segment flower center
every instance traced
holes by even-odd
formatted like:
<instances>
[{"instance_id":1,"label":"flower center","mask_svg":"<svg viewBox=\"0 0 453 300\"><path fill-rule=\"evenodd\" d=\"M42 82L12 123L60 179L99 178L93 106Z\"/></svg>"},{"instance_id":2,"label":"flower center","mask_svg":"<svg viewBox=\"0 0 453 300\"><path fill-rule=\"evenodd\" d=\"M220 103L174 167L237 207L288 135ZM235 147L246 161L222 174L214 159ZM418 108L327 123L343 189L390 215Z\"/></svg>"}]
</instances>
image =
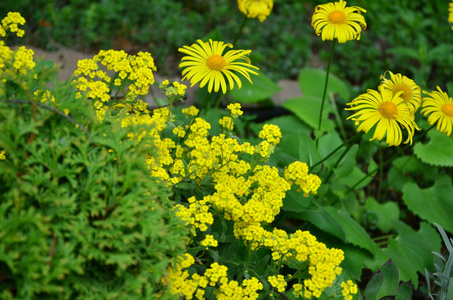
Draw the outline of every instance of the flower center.
<instances>
[{"instance_id":1,"label":"flower center","mask_svg":"<svg viewBox=\"0 0 453 300\"><path fill-rule=\"evenodd\" d=\"M212 70L222 71L220 70L222 70L226 67L227 63L224 57L221 56L216 54L217 55L213 55L206 60L206 66Z\"/></svg>"},{"instance_id":2,"label":"flower center","mask_svg":"<svg viewBox=\"0 0 453 300\"><path fill-rule=\"evenodd\" d=\"M411 100L412 92L410 86L404 83L396 83L392 88L393 95L394 95L400 91L404 92L399 96L406 102L407 102Z\"/></svg>"},{"instance_id":3,"label":"flower center","mask_svg":"<svg viewBox=\"0 0 453 300\"><path fill-rule=\"evenodd\" d=\"M378 109L382 116L388 119L396 119L396 118L398 115L398 111L397 107L394 103L387 101L382 103L381 103Z\"/></svg>"},{"instance_id":4,"label":"flower center","mask_svg":"<svg viewBox=\"0 0 453 300\"><path fill-rule=\"evenodd\" d=\"M449 103L444 103L446 104L443 104L441 109L444 114L450 117L453 117L453 105Z\"/></svg>"},{"instance_id":5,"label":"flower center","mask_svg":"<svg viewBox=\"0 0 453 300\"><path fill-rule=\"evenodd\" d=\"M339 10L337 10L330 12L328 16L328 20L330 23L337 24L344 24L346 21L346 16L344 12Z\"/></svg>"}]
</instances>

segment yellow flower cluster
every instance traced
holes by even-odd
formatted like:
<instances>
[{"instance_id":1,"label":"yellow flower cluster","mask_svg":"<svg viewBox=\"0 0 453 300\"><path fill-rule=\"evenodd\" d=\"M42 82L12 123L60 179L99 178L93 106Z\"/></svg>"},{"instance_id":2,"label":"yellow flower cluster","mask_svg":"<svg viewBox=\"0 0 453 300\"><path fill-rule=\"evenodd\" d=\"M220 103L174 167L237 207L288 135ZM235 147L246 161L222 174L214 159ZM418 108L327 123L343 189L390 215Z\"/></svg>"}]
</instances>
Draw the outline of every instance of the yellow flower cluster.
<instances>
[{"instance_id":1,"label":"yellow flower cluster","mask_svg":"<svg viewBox=\"0 0 453 300\"><path fill-rule=\"evenodd\" d=\"M8 12L7 16L1 21L0 32L0 36L2 37L6 37L7 35L7 31L13 32L14 33L19 37L23 37L25 33L25 31L24 30L19 28L18 26L20 25L24 25L25 23L25 19L17 12Z\"/></svg>"},{"instance_id":2,"label":"yellow flower cluster","mask_svg":"<svg viewBox=\"0 0 453 300\"><path fill-rule=\"evenodd\" d=\"M227 130L232 130L234 129L234 125L233 120L231 117L225 116L219 120L219 124L224 128Z\"/></svg>"},{"instance_id":3,"label":"yellow flower cluster","mask_svg":"<svg viewBox=\"0 0 453 300\"><path fill-rule=\"evenodd\" d=\"M6 158L6 151L5 150L1 150L0 153L0 160L5 160Z\"/></svg>"},{"instance_id":4,"label":"yellow flower cluster","mask_svg":"<svg viewBox=\"0 0 453 300\"><path fill-rule=\"evenodd\" d=\"M228 280L228 268L216 262L211 264L202 275L195 273L190 275L187 268L194 263L194 259L189 253L181 257L179 263L168 270L169 273L165 280L169 283L172 294L184 296L187 300L194 299L204 299L205 292L204 288L209 287L218 287L215 291L216 299L221 299L225 300L234 299L247 299L251 300L259 298L258 291L263 289L262 283L255 277L243 280L241 285L235 280Z\"/></svg>"},{"instance_id":5,"label":"yellow flower cluster","mask_svg":"<svg viewBox=\"0 0 453 300\"><path fill-rule=\"evenodd\" d=\"M227 110L229 111L231 118L233 118L234 119L243 114L243 110L242 112L240 103L232 103L227 106Z\"/></svg>"},{"instance_id":6,"label":"yellow flower cluster","mask_svg":"<svg viewBox=\"0 0 453 300\"><path fill-rule=\"evenodd\" d=\"M275 276L269 276L268 279L269 283L275 288L276 288L278 292L284 292L286 288L287 283L286 282L283 275L279 275Z\"/></svg>"},{"instance_id":7,"label":"yellow flower cluster","mask_svg":"<svg viewBox=\"0 0 453 300\"><path fill-rule=\"evenodd\" d=\"M318 189L321 184L321 179L316 175L308 173L308 168L307 164L299 161L297 161L290 164L285 170L284 175L286 180L290 182L299 186L304 192L304 196L308 196L309 193L316 194Z\"/></svg>"},{"instance_id":8,"label":"yellow flower cluster","mask_svg":"<svg viewBox=\"0 0 453 300\"><path fill-rule=\"evenodd\" d=\"M189 205L187 208L183 205L176 205L175 207L177 211L176 215L184 221L185 221L187 225L192 225L193 234L197 227L201 231L206 231L208 228L207 224L211 225L214 220L211 212L209 212L210 207L207 203L207 200L198 200L194 197L188 198Z\"/></svg>"},{"instance_id":9,"label":"yellow flower cluster","mask_svg":"<svg viewBox=\"0 0 453 300\"><path fill-rule=\"evenodd\" d=\"M357 285L350 280L346 281L348 282L342 282L341 284L342 290L341 292L345 300L352 300L353 298L352 294L357 294L358 290L358 289Z\"/></svg>"},{"instance_id":10,"label":"yellow flower cluster","mask_svg":"<svg viewBox=\"0 0 453 300\"><path fill-rule=\"evenodd\" d=\"M269 16L272 10L273 6L273 0L238 0L238 6L239 10L247 16L247 18L257 18L262 22Z\"/></svg>"},{"instance_id":11,"label":"yellow flower cluster","mask_svg":"<svg viewBox=\"0 0 453 300\"><path fill-rule=\"evenodd\" d=\"M207 250L208 248L209 247L217 247L218 245L218 241L214 239L214 236L209 234L207 234L204 240L200 243L201 245L206 247Z\"/></svg>"},{"instance_id":12,"label":"yellow flower cluster","mask_svg":"<svg viewBox=\"0 0 453 300\"><path fill-rule=\"evenodd\" d=\"M159 88L163 90L166 96L170 103L176 102L174 101L177 100L182 100L185 95L187 87L186 85L182 84L177 81L172 82L171 86L169 80L164 80L159 86Z\"/></svg>"},{"instance_id":13,"label":"yellow flower cluster","mask_svg":"<svg viewBox=\"0 0 453 300\"><path fill-rule=\"evenodd\" d=\"M102 122L108 107L107 102L109 102L113 93L119 94L122 93L124 100L129 102L135 101L138 96L143 96L147 94L151 85L155 82L153 73L156 69L152 56L146 52L140 52L136 55L128 55L125 51L107 50L102 50L91 59L80 60L78 63L78 69L73 73L77 78L75 81L76 87L82 92L87 91L87 96L92 99L97 112L98 120ZM107 73L107 71L115 71L114 84L119 89L114 91L109 88L112 79ZM132 108L141 113L147 113L146 106L142 101L141 105L135 104ZM126 81L131 83L126 87ZM124 106L120 106L117 108L124 108ZM77 97L81 97L80 92Z\"/></svg>"}]
</instances>

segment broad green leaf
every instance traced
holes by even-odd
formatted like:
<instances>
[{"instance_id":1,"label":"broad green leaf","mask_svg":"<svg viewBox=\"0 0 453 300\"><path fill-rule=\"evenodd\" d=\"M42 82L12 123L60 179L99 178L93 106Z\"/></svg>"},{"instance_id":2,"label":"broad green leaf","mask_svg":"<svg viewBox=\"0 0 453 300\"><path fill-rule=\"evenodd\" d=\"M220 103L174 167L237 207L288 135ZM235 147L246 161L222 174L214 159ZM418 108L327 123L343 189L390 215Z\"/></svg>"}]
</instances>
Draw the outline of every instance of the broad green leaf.
<instances>
[{"instance_id":1,"label":"broad green leaf","mask_svg":"<svg viewBox=\"0 0 453 300\"><path fill-rule=\"evenodd\" d=\"M346 241L346 237L344 232L339 222L335 219L326 211L321 207L316 210L307 210L303 212L299 213L294 213L288 214L289 217L297 219L302 220L308 221L319 229L332 235L338 238L343 241Z\"/></svg>"},{"instance_id":2,"label":"broad green leaf","mask_svg":"<svg viewBox=\"0 0 453 300\"><path fill-rule=\"evenodd\" d=\"M343 143L337 131L332 131L328 132L319 139L318 149L321 156L321 158L327 157L330 153ZM337 151L337 152L323 163L329 167L332 167L335 163L338 158L341 154L342 149L341 149Z\"/></svg>"},{"instance_id":3,"label":"broad green leaf","mask_svg":"<svg viewBox=\"0 0 453 300\"><path fill-rule=\"evenodd\" d=\"M259 75L250 75L252 83L244 78L242 81L242 86L240 89L234 88L228 93L236 100L243 103L254 103L262 101L268 99L273 95L281 90L281 87L279 86L273 81L268 77L258 70Z\"/></svg>"},{"instance_id":4,"label":"broad green leaf","mask_svg":"<svg viewBox=\"0 0 453 300\"><path fill-rule=\"evenodd\" d=\"M338 180L342 183L349 187L351 187L364 178L365 178L366 174L356 167L354 167L353 171L347 177L339 178ZM356 189L360 189L368 185L371 181L373 177L374 176L369 176L354 188Z\"/></svg>"},{"instance_id":5,"label":"broad green leaf","mask_svg":"<svg viewBox=\"0 0 453 300\"><path fill-rule=\"evenodd\" d=\"M408 183L404 185L402 198L410 210L431 223L437 223L443 227L448 232L453 233L453 224L451 221L453 214L453 200L452 202L453 188L451 178L446 175L442 175L436 179L436 181L432 187L424 189L420 189L416 183Z\"/></svg>"},{"instance_id":6,"label":"broad green leaf","mask_svg":"<svg viewBox=\"0 0 453 300\"><path fill-rule=\"evenodd\" d=\"M298 213L303 212L310 210L310 207L313 202L313 196L311 195L307 196L309 197L304 197L302 192L298 192L296 186L293 186L291 190L287 192L286 196L283 201L282 211L283 210L289 212L294 212Z\"/></svg>"},{"instance_id":7,"label":"broad green leaf","mask_svg":"<svg viewBox=\"0 0 453 300\"><path fill-rule=\"evenodd\" d=\"M399 273L397 268L393 263L390 259L378 270L384 275L384 280L380 289L377 295L378 300L381 297L393 295L396 293L399 283Z\"/></svg>"},{"instance_id":8,"label":"broad green leaf","mask_svg":"<svg viewBox=\"0 0 453 300\"><path fill-rule=\"evenodd\" d=\"M413 287L410 281L409 281L402 283L399 287L395 296L395 300L403 300L412 299L413 289Z\"/></svg>"},{"instance_id":9,"label":"broad green leaf","mask_svg":"<svg viewBox=\"0 0 453 300\"><path fill-rule=\"evenodd\" d=\"M395 228L399 235L395 239L391 239L388 244L387 248L381 250L390 257L398 268L401 280L406 281L411 280L416 288L418 284L418 276L417 272L423 272L425 268L433 264L433 258L431 253L433 250L432 246L427 244L423 239L424 235L414 231L411 227L400 221L395 221Z\"/></svg>"},{"instance_id":10,"label":"broad green leaf","mask_svg":"<svg viewBox=\"0 0 453 300\"><path fill-rule=\"evenodd\" d=\"M365 208L370 211L374 213L378 218L376 225L382 232L387 233L393 229L393 224L394 220L398 220L400 212L398 205L394 202L389 201L383 204L378 203L374 198L368 198L366 201Z\"/></svg>"},{"instance_id":11,"label":"broad green leaf","mask_svg":"<svg viewBox=\"0 0 453 300\"><path fill-rule=\"evenodd\" d=\"M404 56L418 60L420 59L420 53L416 50L412 48L408 47L394 47L390 49L389 48L388 53L396 54L396 55L404 57Z\"/></svg>"},{"instance_id":12,"label":"broad green leaf","mask_svg":"<svg viewBox=\"0 0 453 300\"><path fill-rule=\"evenodd\" d=\"M375 245L368 234L363 227L348 214L343 211L338 211L333 207L325 207L324 209L330 214L332 218L336 220L339 223L345 234L346 241L352 244L360 247L367 250L371 253L374 253L375 249Z\"/></svg>"},{"instance_id":13,"label":"broad green leaf","mask_svg":"<svg viewBox=\"0 0 453 300\"><path fill-rule=\"evenodd\" d=\"M375 273L373 276L367 285L367 286L364 292L364 296L365 296L367 300L377 300L378 298L377 296L381 288L384 281L384 275L380 272Z\"/></svg>"},{"instance_id":14,"label":"broad green leaf","mask_svg":"<svg viewBox=\"0 0 453 300\"><path fill-rule=\"evenodd\" d=\"M319 116L321 105L321 98L316 96L306 95L289 99L280 105L293 113L313 129L318 128ZM321 131L329 131L335 128L335 122L328 118L328 114L330 110L328 105L325 105L323 112L323 120L321 126Z\"/></svg>"},{"instance_id":15,"label":"broad green leaf","mask_svg":"<svg viewBox=\"0 0 453 300\"><path fill-rule=\"evenodd\" d=\"M305 68L300 71L298 79L301 90L303 94L316 97L322 99L324 88L326 76L326 70L320 69L309 68ZM350 95L349 90L345 83L340 79L330 72L329 77L327 92L327 97L329 98L333 95L337 93L341 96L344 100L349 101Z\"/></svg>"},{"instance_id":16,"label":"broad green leaf","mask_svg":"<svg viewBox=\"0 0 453 300\"><path fill-rule=\"evenodd\" d=\"M431 130L428 134L430 140L427 144L423 144L419 142L414 145L414 152L417 157L423 162L432 165L436 166L453 167L453 156L450 154L453 153L453 138L446 135L446 134L438 132L437 130Z\"/></svg>"},{"instance_id":17,"label":"broad green leaf","mask_svg":"<svg viewBox=\"0 0 453 300\"><path fill-rule=\"evenodd\" d=\"M307 163L308 166L311 166L321 160L321 158L318 150L316 147L315 143L310 136L305 133L301 132L299 134L299 160L303 162Z\"/></svg>"}]
</instances>

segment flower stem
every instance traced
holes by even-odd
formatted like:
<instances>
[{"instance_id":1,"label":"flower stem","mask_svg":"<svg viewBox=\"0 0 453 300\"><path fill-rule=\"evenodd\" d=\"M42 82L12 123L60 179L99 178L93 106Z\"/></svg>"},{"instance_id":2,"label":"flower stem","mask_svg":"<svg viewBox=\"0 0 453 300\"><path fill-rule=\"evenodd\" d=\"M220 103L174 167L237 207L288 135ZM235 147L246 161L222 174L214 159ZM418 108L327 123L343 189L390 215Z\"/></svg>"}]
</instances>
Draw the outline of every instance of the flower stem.
<instances>
[{"instance_id":1,"label":"flower stem","mask_svg":"<svg viewBox=\"0 0 453 300\"><path fill-rule=\"evenodd\" d=\"M366 179L382 169L388 164L391 162L408 148L412 144L406 144L404 147L399 149L398 152L391 157L383 163L381 165L370 172L360 180L347 190L346 195L350 192ZM428 132L433 128L435 127L435 124L429 128L421 133L415 138L413 142L417 142L419 140Z\"/></svg>"},{"instance_id":2,"label":"flower stem","mask_svg":"<svg viewBox=\"0 0 453 300\"><path fill-rule=\"evenodd\" d=\"M236 35L232 44L233 44L234 47L237 41L241 35L244 27L247 22L248 18L247 16L243 16L245 17L242 22L240 27Z\"/></svg>"},{"instance_id":3,"label":"flower stem","mask_svg":"<svg viewBox=\"0 0 453 300\"><path fill-rule=\"evenodd\" d=\"M328 159L333 155L339 150L350 143L357 141L363 136L364 132L361 132L353 136L347 140L342 144L336 148L334 150L321 160L313 165L308 168L311 169L312 169L321 164Z\"/></svg>"},{"instance_id":4,"label":"flower stem","mask_svg":"<svg viewBox=\"0 0 453 300\"><path fill-rule=\"evenodd\" d=\"M318 124L318 128L316 136L316 146L318 146L319 142L319 136L321 131L322 117L325 100L327 92L328 82L330 72L330 68L332 61L335 47L336 43L334 39L333 41L329 61L326 72L326 76L323 94L320 111Z\"/></svg>"}]
</instances>

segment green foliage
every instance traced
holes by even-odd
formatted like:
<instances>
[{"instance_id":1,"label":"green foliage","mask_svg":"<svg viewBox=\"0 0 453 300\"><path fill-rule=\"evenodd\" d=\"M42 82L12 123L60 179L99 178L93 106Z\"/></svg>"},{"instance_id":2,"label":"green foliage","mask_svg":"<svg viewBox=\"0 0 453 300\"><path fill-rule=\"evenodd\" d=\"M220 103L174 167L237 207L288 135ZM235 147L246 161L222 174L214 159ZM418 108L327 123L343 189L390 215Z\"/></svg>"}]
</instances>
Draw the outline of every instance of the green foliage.
<instances>
[{"instance_id":1,"label":"green foliage","mask_svg":"<svg viewBox=\"0 0 453 300\"><path fill-rule=\"evenodd\" d=\"M272 95L273 95L282 89L269 78L261 72L257 70L258 75L251 74L250 76L253 83L244 80L241 89L235 89L231 90L229 94L235 99L243 103L251 103L258 102L270 99Z\"/></svg>"},{"instance_id":2,"label":"green foliage","mask_svg":"<svg viewBox=\"0 0 453 300\"><path fill-rule=\"evenodd\" d=\"M414 152L417 157L423 162L430 165L448 167L453 167L453 159L451 155L453 151L453 139L449 136L443 133L438 132L437 130L433 130L428 133L430 140L428 143L424 144L420 142L414 145Z\"/></svg>"},{"instance_id":3,"label":"green foliage","mask_svg":"<svg viewBox=\"0 0 453 300\"><path fill-rule=\"evenodd\" d=\"M115 122L107 118L101 125L96 121L93 110L81 98L76 100L70 84L55 83L51 92L58 98L55 104L43 104L34 99L26 100L28 91L16 87L14 93L0 99L0 148L6 150L7 159L0 162L0 299L34 299L38 298L55 299L126 299L137 298L152 299L160 292L162 279L171 260L183 251L182 241L186 233L179 219L175 217L168 200L169 190L150 175L144 164L145 154L149 152L149 138L136 143L127 138L127 132ZM46 88L46 81L37 80L35 88ZM69 109L70 113L67 117L62 109ZM76 120L83 124L85 128L75 124Z\"/></svg>"}]
</instances>

